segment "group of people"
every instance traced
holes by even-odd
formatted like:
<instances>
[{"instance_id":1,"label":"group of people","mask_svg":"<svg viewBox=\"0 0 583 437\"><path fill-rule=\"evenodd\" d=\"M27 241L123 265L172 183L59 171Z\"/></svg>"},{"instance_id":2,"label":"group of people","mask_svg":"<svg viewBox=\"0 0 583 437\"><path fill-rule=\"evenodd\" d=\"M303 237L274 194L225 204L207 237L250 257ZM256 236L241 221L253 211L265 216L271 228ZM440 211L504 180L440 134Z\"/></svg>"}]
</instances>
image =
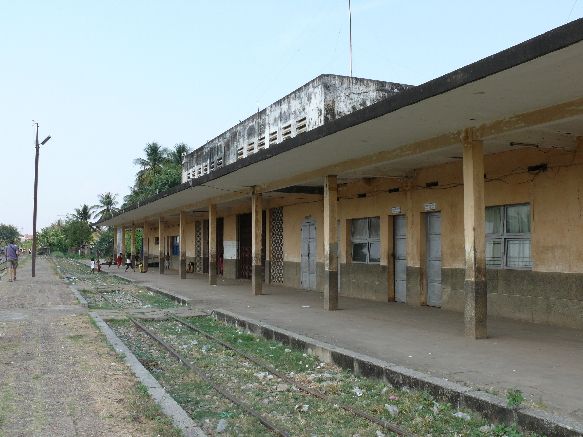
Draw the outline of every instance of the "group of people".
<instances>
[{"instance_id":1,"label":"group of people","mask_svg":"<svg viewBox=\"0 0 583 437\"><path fill-rule=\"evenodd\" d=\"M126 259L125 265L126 267L125 271L127 271L130 267L135 273L135 268L134 264L132 260L132 256L130 254L126 254L125 260ZM120 252L116 258L115 263L117 265L118 269L120 268L123 262L124 256L123 258L123 253ZM138 260L136 256L136 261Z\"/></svg>"},{"instance_id":2,"label":"group of people","mask_svg":"<svg viewBox=\"0 0 583 437\"><path fill-rule=\"evenodd\" d=\"M101 263L99 257L95 258L91 257L91 272L93 273L97 272L101 272ZM135 267L130 254L126 254L126 260L125 264L126 268L125 271L131 268L135 272ZM122 253L120 252L118 256L116 257L115 261L115 265L117 265L118 269L121 267L124 258ZM109 257L108 261L105 263L109 268L114 265L114 261L113 257ZM136 256L136 263L138 260Z\"/></svg>"}]
</instances>

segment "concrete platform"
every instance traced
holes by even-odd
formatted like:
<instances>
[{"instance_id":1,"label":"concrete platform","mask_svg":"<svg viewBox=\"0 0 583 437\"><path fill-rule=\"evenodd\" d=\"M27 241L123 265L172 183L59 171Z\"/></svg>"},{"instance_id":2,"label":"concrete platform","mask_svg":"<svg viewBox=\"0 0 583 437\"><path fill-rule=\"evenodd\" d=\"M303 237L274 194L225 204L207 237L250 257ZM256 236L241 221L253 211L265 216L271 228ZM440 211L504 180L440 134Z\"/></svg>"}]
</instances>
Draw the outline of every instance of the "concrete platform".
<instances>
[{"instance_id":1,"label":"concrete platform","mask_svg":"<svg viewBox=\"0 0 583 437\"><path fill-rule=\"evenodd\" d=\"M489 339L473 341L464 337L463 314L428 307L414 307L397 303L381 303L349 298L340 298L340 310L333 312L323 311L322 294L277 286L265 286L263 296L252 296L250 281L227 280L219 282L217 286L209 286L206 276L189 274L186 280L181 280L174 271L162 275L152 269L148 273L124 272L113 267L109 271L148 286L159 288L189 298L197 308L206 309L223 308L251 318L360 353L505 397L508 388L517 388L523 391L528 401L541 409L567 417L583 424L583 331L553 327L503 319L489 318Z\"/></svg>"}]
</instances>

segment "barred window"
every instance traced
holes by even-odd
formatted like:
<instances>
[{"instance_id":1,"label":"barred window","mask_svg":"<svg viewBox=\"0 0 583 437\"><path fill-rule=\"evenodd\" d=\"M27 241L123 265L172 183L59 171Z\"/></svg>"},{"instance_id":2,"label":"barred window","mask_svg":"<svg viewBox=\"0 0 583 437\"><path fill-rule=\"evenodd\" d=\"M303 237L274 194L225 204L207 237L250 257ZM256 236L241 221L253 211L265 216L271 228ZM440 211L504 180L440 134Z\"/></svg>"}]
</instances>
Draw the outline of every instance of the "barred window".
<instances>
[{"instance_id":1,"label":"barred window","mask_svg":"<svg viewBox=\"0 0 583 437\"><path fill-rule=\"evenodd\" d=\"M490 207L486 208L485 226L486 236L486 266L492 268L519 269L532 269L531 246L531 217L529 204L518 204Z\"/></svg>"},{"instance_id":2,"label":"barred window","mask_svg":"<svg viewBox=\"0 0 583 437\"><path fill-rule=\"evenodd\" d=\"M380 262L380 217L372 217L370 218L352 219L351 222L352 261L356 263L364 263L371 264Z\"/></svg>"}]
</instances>

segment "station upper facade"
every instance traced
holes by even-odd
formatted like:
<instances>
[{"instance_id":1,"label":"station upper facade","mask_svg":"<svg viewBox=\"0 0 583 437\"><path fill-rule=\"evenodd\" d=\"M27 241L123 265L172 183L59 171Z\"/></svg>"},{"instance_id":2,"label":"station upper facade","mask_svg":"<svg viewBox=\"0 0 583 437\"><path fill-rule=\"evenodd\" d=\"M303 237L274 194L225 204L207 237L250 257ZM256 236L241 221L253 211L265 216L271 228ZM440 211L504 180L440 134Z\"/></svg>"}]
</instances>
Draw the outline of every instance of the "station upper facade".
<instances>
[{"instance_id":1,"label":"station upper facade","mask_svg":"<svg viewBox=\"0 0 583 437\"><path fill-rule=\"evenodd\" d=\"M474 276L487 283L488 314L571 327L583 328L583 72L583 18L418 86L326 75L319 77L223 133L185 157L182 184L139 205L131 206L100 224L125 228L138 226L147 230L144 253L174 256L173 266L193 264L200 273L213 270L227 278L253 278L260 262L268 282L327 292L334 288L342 296L433 306L463 312ZM475 262L477 254L485 259L485 274ZM473 224L484 229L482 235L472 235ZM468 153L468 144L477 144L476 153Z\"/></svg>"}]
</instances>

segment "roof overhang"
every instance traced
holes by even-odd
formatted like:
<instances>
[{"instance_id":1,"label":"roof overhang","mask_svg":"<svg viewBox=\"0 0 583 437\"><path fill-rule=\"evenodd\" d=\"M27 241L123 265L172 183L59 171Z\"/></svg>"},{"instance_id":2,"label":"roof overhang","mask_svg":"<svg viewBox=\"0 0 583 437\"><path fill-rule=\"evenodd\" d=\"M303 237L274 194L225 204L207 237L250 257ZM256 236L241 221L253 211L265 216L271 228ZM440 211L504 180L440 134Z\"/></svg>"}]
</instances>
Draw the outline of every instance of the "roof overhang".
<instances>
[{"instance_id":1,"label":"roof overhang","mask_svg":"<svg viewBox=\"0 0 583 437\"><path fill-rule=\"evenodd\" d=\"M209 202L219 203L249 196L253 186L259 191L271 191L297 184L306 185L326 174L355 175L381 170L390 176L403 175L407 170L443 162L460 152L460 132L473 127L478 137L484 141L486 154L506 150L521 142L538 142L573 147L577 136L583 135L583 19L579 19L532 39L346 116L283 142L156 196L144 203L126 209L100 225L114 226L136 223L177 210L205 210Z\"/></svg>"}]
</instances>

